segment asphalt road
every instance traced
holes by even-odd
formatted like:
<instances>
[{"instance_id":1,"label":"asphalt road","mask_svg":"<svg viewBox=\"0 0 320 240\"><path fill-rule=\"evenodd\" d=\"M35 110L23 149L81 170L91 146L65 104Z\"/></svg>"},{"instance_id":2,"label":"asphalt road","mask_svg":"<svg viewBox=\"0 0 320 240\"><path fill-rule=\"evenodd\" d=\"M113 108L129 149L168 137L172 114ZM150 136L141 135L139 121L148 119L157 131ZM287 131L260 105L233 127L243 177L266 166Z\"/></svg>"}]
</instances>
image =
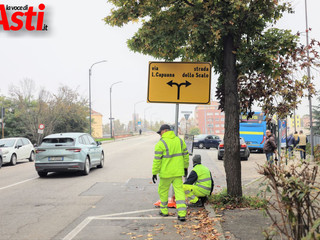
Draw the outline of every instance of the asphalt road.
<instances>
[{"instance_id":1,"label":"asphalt road","mask_svg":"<svg viewBox=\"0 0 320 240\"><path fill-rule=\"evenodd\" d=\"M18 240L23 239L41 240L50 239L63 239L67 240L76 239L131 239L132 235L148 238L151 230L162 224L169 231L177 217L158 218L158 210L153 207L153 203L158 199L157 186L151 183L151 172L154 146L159 139L157 134L147 136L143 135L102 145L105 152L105 167L101 169L92 169L88 176L83 176L77 173L71 173L49 174L47 178L39 178L34 168L34 163L23 161L14 166L3 166L0 170L0 239ZM217 150L195 149L194 153L202 154L203 163L212 170L217 190L225 185L225 175L222 161L217 160ZM255 171L256 163L264 163L265 157L261 154L252 154L248 161L242 161L242 169L243 183L248 183L260 176ZM156 239L171 239L167 232L161 232ZM189 172L192 167L192 161L190 161Z\"/></svg>"}]
</instances>

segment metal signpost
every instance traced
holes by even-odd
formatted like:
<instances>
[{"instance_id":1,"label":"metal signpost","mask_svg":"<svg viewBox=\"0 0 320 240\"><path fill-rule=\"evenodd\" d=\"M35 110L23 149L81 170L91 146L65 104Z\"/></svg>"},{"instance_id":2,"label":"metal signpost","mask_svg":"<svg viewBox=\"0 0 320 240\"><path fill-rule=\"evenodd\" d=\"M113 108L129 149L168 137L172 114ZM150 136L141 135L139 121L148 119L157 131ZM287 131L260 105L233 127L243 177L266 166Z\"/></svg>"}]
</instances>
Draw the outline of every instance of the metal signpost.
<instances>
[{"instance_id":1,"label":"metal signpost","mask_svg":"<svg viewBox=\"0 0 320 240\"><path fill-rule=\"evenodd\" d=\"M186 144L188 151L189 155L193 155L193 149L194 135L185 134L184 140Z\"/></svg>"},{"instance_id":2,"label":"metal signpost","mask_svg":"<svg viewBox=\"0 0 320 240\"><path fill-rule=\"evenodd\" d=\"M149 65L148 90L147 99L150 103L176 103L175 124L175 133L178 134L179 104L210 104L211 76L211 63L205 62L150 62Z\"/></svg>"},{"instance_id":3,"label":"metal signpost","mask_svg":"<svg viewBox=\"0 0 320 240\"><path fill-rule=\"evenodd\" d=\"M45 125L43 124L39 124L38 129L38 139L37 143L38 147L40 143L40 135L44 133L44 131Z\"/></svg>"}]
</instances>

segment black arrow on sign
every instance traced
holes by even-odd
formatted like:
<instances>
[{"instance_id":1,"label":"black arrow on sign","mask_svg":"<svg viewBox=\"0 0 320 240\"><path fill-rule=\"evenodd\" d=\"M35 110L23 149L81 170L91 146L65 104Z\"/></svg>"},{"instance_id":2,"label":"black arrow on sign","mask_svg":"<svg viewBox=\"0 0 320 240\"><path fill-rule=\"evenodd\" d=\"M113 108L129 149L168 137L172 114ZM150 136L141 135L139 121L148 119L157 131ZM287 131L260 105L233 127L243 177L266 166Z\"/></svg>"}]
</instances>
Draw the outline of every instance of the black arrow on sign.
<instances>
[{"instance_id":1,"label":"black arrow on sign","mask_svg":"<svg viewBox=\"0 0 320 240\"><path fill-rule=\"evenodd\" d=\"M183 84L184 85L187 87L191 85L191 83L186 80L185 83L181 83L179 84L172 81L174 80L172 80L166 84L168 84L168 85L172 87L174 85L176 85L178 90L177 97L178 101L180 98L180 88Z\"/></svg>"}]
</instances>

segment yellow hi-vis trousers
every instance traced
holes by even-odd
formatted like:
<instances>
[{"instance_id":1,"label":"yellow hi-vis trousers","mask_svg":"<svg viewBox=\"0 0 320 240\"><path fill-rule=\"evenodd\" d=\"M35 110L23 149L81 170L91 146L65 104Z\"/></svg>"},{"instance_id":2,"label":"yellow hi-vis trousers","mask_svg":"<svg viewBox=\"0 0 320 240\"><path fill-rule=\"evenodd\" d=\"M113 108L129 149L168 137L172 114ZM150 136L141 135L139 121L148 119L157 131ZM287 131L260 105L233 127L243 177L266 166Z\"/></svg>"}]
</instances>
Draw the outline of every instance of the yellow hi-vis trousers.
<instances>
[{"instance_id":1,"label":"yellow hi-vis trousers","mask_svg":"<svg viewBox=\"0 0 320 240\"><path fill-rule=\"evenodd\" d=\"M198 197L205 197L209 195L204 193L203 192L199 186L193 185L183 184L183 188L185 192L186 197L187 197L189 202L192 203L196 203L198 201Z\"/></svg>"},{"instance_id":2,"label":"yellow hi-vis trousers","mask_svg":"<svg viewBox=\"0 0 320 240\"><path fill-rule=\"evenodd\" d=\"M160 181L158 189L159 196L161 201L160 205L160 209L163 214L168 214L168 207L167 209L168 201L168 196L171 183L172 185L175 193L176 207L178 214L178 216L183 217L185 217L187 212L186 209L187 211L185 200L185 194L183 188L183 184L182 177L175 177L171 178L160 178Z\"/></svg>"}]
</instances>

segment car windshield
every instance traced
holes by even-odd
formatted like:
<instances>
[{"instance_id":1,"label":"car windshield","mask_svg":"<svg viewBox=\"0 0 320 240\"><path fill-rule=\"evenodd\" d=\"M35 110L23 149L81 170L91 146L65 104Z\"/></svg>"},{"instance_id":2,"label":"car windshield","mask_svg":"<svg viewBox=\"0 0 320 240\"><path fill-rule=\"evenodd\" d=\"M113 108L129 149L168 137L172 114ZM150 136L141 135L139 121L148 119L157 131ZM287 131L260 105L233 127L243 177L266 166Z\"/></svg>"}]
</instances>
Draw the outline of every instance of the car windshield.
<instances>
[{"instance_id":1,"label":"car windshield","mask_svg":"<svg viewBox=\"0 0 320 240\"><path fill-rule=\"evenodd\" d=\"M42 141L41 145L53 145L51 144L58 145L62 145L60 146L64 145L69 146L74 145L74 139L72 138L46 138Z\"/></svg>"},{"instance_id":2,"label":"car windshield","mask_svg":"<svg viewBox=\"0 0 320 240\"><path fill-rule=\"evenodd\" d=\"M240 145L243 144L245 144L245 142L244 138L241 137L240 140ZM222 139L221 144L224 144L224 140L223 141Z\"/></svg>"},{"instance_id":3,"label":"car windshield","mask_svg":"<svg viewBox=\"0 0 320 240\"><path fill-rule=\"evenodd\" d=\"M201 135L197 135L196 134L195 139L203 139L209 135L205 134L199 134Z\"/></svg>"},{"instance_id":4,"label":"car windshield","mask_svg":"<svg viewBox=\"0 0 320 240\"><path fill-rule=\"evenodd\" d=\"M15 142L15 140L13 139L1 139L0 142L0 147L13 147L13 146Z\"/></svg>"}]
</instances>

